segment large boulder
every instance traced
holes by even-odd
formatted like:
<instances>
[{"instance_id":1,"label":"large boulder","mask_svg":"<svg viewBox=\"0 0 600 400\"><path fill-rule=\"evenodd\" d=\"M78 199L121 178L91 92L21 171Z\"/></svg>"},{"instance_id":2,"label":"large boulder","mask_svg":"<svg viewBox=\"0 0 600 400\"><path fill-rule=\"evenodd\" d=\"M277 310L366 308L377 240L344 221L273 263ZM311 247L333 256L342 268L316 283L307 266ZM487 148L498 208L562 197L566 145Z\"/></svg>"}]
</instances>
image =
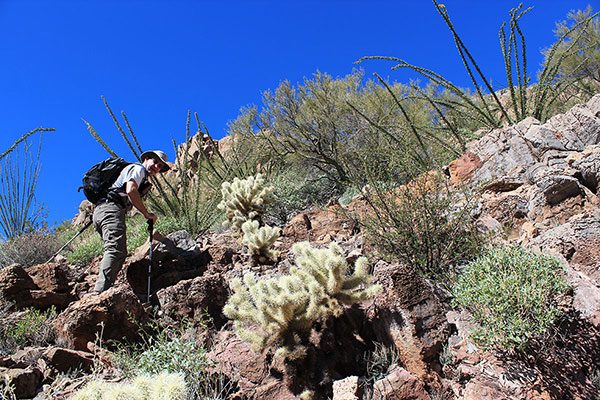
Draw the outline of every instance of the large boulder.
<instances>
[{"instance_id":1,"label":"large boulder","mask_svg":"<svg viewBox=\"0 0 600 400\"><path fill-rule=\"evenodd\" d=\"M242 394L241 398L251 398L268 400L291 399L295 397L281 381L271 375L269 368L269 361L265 354L254 352L249 344L239 339L235 333L224 330L219 333L215 346L208 355L216 363L215 371L223 374L236 383Z\"/></svg>"},{"instance_id":2,"label":"large boulder","mask_svg":"<svg viewBox=\"0 0 600 400\"><path fill-rule=\"evenodd\" d=\"M581 177L581 182L594 193L598 193L598 186L600 182L600 146L598 145L588 146L582 153L575 153L568 158L567 161L570 167L577 171Z\"/></svg>"},{"instance_id":3,"label":"large boulder","mask_svg":"<svg viewBox=\"0 0 600 400\"><path fill-rule=\"evenodd\" d=\"M502 177L506 177L526 179L536 165L541 165L561 171L568 167L568 158L590 146L600 144L600 116L598 112L600 101L599 94L585 104L576 106L567 112L553 117L543 124L532 118L528 118L513 126L495 130L469 145L468 151L461 157L450 164L448 170L454 183L479 184Z\"/></svg>"},{"instance_id":4,"label":"large boulder","mask_svg":"<svg viewBox=\"0 0 600 400\"><path fill-rule=\"evenodd\" d=\"M133 292L125 286L111 288L100 294L91 294L72 304L58 316L54 324L57 335L57 341L60 345L77 350L86 350L89 342L101 339L105 342L112 339L117 340L136 340L139 336L139 328L138 324L143 323L147 315L143 306Z\"/></svg>"},{"instance_id":5,"label":"large boulder","mask_svg":"<svg viewBox=\"0 0 600 400\"><path fill-rule=\"evenodd\" d=\"M15 306L20 309L30 307L34 307L40 309L45 309L54 306L60 309L64 308L71 299L70 290L65 272L64 267L59 264L52 263L50 264L44 264L26 269L18 264L14 264L6 267L0 270L0 294L7 300L15 303ZM33 277L29 274L32 273Z\"/></svg>"},{"instance_id":6,"label":"large boulder","mask_svg":"<svg viewBox=\"0 0 600 400\"><path fill-rule=\"evenodd\" d=\"M91 372L94 362L94 355L85 351L79 351L57 347L50 347L44 351L42 356L45 361L46 359L47 364L57 372L64 373L75 370L82 370L87 372Z\"/></svg>"},{"instance_id":7,"label":"large boulder","mask_svg":"<svg viewBox=\"0 0 600 400\"><path fill-rule=\"evenodd\" d=\"M6 300L13 301L19 305L30 302L30 291L39 289L33 280L21 265L17 264L13 264L1 269L0 270L0 293Z\"/></svg>"},{"instance_id":8,"label":"large boulder","mask_svg":"<svg viewBox=\"0 0 600 400\"><path fill-rule=\"evenodd\" d=\"M403 368L396 367L384 378L374 383L373 392L373 400L432 400L427 392L423 382Z\"/></svg>"},{"instance_id":9,"label":"large boulder","mask_svg":"<svg viewBox=\"0 0 600 400\"><path fill-rule=\"evenodd\" d=\"M127 281L136 295L142 299L146 299L148 288L148 281L150 277L151 293L155 293L162 289L173 285L182 280L192 279L200 275L205 271L210 259L208 253L202 250L187 231L176 231L164 237L156 234L154 238L152 250L152 267L149 268L150 245L148 241L137 249L133 255L127 259L123 269Z\"/></svg>"},{"instance_id":10,"label":"large boulder","mask_svg":"<svg viewBox=\"0 0 600 400\"><path fill-rule=\"evenodd\" d=\"M36 367L29 367L25 368L0 368L0 376L7 375L14 388L14 393L17 399L29 399L34 397L41 386L43 377L42 371Z\"/></svg>"},{"instance_id":11,"label":"large boulder","mask_svg":"<svg viewBox=\"0 0 600 400\"><path fill-rule=\"evenodd\" d=\"M226 320L222 313L222 309L226 304L228 297L228 285L220 274L206 274L190 280L181 281L174 285L161 290L157 294L158 301L163 312L172 318L177 319L183 318L198 319L207 313L212 319L217 328L220 328Z\"/></svg>"},{"instance_id":12,"label":"large boulder","mask_svg":"<svg viewBox=\"0 0 600 400\"><path fill-rule=\"evenodd\" d=\"M71 281L70 277L71 273L70 268L67 264L55 263L49 263L45 264L42 264L26 268L28 274L39 289L61 293L69 293L71 290Z\"/></svg>"},{"instance_id":13,"label":"large boulder","mask_svg":"<svg viewBox=\"0 0 600 400\"><path fill-rule=\"evenodd\" d=\"M545 232L531 242L530 246L540 252L557 256L563 263L567 279L573 287L574 295L573 307L596 325L600 327L600 215L595 214L590 216L582 215L578 218L549 230Z\"/></svg>"},{"instance_id":14,"label":"large boulder","mask_svg":"<svg viewBox=\"0 0 600 400\"><path fill-rule=\"evenodd\" d=\"M435 358L450 335L450 327L445 317L445 309L425 280L419 276L417 272L410 268L402 265L392 265L381 261L375 265L374 271L375 281L382 285L385 289L375 300L370 316L379 341L385 344L393 344L399 352L401 364L411 373L421 379L425 379L429 373L427 364Z\"/></svg>"}]
</instances>

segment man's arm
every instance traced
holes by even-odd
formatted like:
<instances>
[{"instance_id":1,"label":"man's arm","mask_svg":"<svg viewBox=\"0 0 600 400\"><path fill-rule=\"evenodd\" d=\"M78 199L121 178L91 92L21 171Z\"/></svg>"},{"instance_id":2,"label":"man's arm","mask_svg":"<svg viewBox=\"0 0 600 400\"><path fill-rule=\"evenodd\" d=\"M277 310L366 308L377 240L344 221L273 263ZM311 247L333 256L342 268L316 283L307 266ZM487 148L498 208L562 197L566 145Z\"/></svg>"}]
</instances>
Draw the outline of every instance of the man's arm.
<instances>
[{"instance_id":1,"label":"man's arm","mask_svg":"<svg viewBox=\"0 0 600 400\"><path fill-rule=\"evenodd\" d=\"M143 214L145 218L156 222L157 218L155 214L148 212L141 198L140 194L138 190L138 184L133 180L128 181L126 185L126 192L133 206Z\"/></svg>"}]
</instances>

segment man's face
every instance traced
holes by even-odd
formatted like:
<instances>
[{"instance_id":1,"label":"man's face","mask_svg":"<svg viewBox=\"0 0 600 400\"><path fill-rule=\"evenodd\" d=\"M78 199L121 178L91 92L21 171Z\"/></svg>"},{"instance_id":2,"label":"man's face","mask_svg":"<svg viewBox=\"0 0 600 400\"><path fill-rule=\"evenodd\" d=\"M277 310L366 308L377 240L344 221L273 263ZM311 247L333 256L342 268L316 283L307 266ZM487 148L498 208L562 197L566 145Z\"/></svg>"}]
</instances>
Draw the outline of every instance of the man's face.
<instances>
[{"instance_id":1,"label":"man's face","mask_svg":"<svg viewBox=\"0 0 600 400\"><path fill-rule=\"evenodd\" d=\"M145 160L144 160L143 164L147 171L149 172L150 176L153 176L160 172L164 165L162 161L157 158L153 157L150 157Z\"/></svg>"}]
</instances>

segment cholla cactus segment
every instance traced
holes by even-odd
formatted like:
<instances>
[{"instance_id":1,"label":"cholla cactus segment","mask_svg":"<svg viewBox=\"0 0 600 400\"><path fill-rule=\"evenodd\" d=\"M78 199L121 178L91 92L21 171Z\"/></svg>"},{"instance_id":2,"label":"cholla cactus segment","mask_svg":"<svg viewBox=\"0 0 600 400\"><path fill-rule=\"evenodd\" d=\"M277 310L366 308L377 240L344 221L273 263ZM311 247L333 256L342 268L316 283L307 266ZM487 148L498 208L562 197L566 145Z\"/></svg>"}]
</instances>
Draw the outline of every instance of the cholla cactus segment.
<instances>
[{"instance_id":1,"label":"cholla cactus segment","mask_svg":"<svg viewBox=\"0 0 600 400\"><path fill-rule=\"evenodd\" d=\"M263 256L269 258L274 258L280 253L278 252L270 250L271 247L281 234L281 229L276 227L264 226L259 228L259 221L246 221L242 226L242 230L244 235L242 243L248 247L248 255L253 256Z\"/></svg>"},{"instance_id":2,"label":"cholla cactus segment","mask_svg":"<svg viewBox=\"0 0 600 400\"><path fill-rule=\"evenodd\" d=\"M164 372L156 375L136 377L131 383L109 383L96 380L89 383L82 389L74 394L72 399L77 400L116 400L120 399L135 400L156 400L160 399L183 400L187 397L187 390L184 377L180 374Z\"/></svg>"},{"instance_id":3,"label":"cholla cactus segment","mask_svg":"<svg viewBox=\"0 0 600 400\"><path fill-rule=\"evenodd\" d=\"M296 266L291 268L290 273L298 275L308 275L324 287L327 295L343 304L351 304L369 299L381 291L380 285L372 285L372 276L368 274L368 262L366 257L360 257L356 260L353 274L348 273L349 266L340 247L335 243L331 243L328 249L318 249L311 247L308 241L294 244L292 250L296 256ZM331 309L335 313L340 310ZM336 303L331 303L334 308Z\"/></svg>"},{"instance_id":4,"label":"cholla cactus segment","mask_svg":"<svg viewBox=\"0 0 600 400\"><path fill-rule=\"evenodd\" d=\"M222 199L218 206L220 210L224 211L227 219L226 224L230 225L234 231L239 232L243 223L246 221L260 218L264 213L265 206L272 201L271 194L273 190L273 186L266 186L265 181L260 173L255 176L251 176L245 179L234 178L233 182L224 182L221 187Z\"/></svg>"},{"instance_id":5,"label":"cholla cactus segment","mask_svg":"<svg viewBox=\"0 0 600 400\"><path fill-rule=\"evenodd\" d=\"M306 243L299 243L292 248L297 255L296 266L291 268L289 274L276 278L257 280L253 274L244 274L244 281L235 278L231 283L233 293L223 311L228 318L235 320L237 332L242 339L254 344L257 349L263 349L268 345L276 342L280 345L275 354L288 359L301 357L304 353L303 338L306 339L314 322L335 315L340 315L343 310L342 304L350 304L370 298L382 289L380 285L371 285L371 277L367 272L367 260L363 256L357 260L354 272L350 275L346 274L348 266L341 250L336 244L332 244L329 249L314 249Z\"/></svg>"}]
</instances>

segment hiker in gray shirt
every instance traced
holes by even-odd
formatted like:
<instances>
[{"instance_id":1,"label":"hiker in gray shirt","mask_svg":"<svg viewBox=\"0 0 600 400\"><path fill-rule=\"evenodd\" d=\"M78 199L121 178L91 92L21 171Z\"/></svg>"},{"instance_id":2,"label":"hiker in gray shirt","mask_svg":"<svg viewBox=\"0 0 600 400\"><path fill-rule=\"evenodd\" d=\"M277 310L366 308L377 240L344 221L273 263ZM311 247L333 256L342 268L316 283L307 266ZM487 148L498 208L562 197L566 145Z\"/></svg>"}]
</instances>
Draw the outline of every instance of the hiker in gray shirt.
<instances>
[{"instance_id":1,"label":"hiker in gray shirt","mask_svg":"<svg viewBox=\"0 0 600 400\"><path fill-rule=\"evenodd\" d=\"M93 213L93 221L97 232L101 235L104 246L104 252L97 281L94 289L94 293L100 293L111 287L115 280L127 255L125 215L133 206L149 220L156 222L158 216L148 211L142 200L142 193L145 187L150 187L147 178L169 170L166 153L159 151L148 151L141 154L142 164L131 164L124 168L115 182L111 187L107 196L98 202Z\"/></svg>"}]
</instances>

